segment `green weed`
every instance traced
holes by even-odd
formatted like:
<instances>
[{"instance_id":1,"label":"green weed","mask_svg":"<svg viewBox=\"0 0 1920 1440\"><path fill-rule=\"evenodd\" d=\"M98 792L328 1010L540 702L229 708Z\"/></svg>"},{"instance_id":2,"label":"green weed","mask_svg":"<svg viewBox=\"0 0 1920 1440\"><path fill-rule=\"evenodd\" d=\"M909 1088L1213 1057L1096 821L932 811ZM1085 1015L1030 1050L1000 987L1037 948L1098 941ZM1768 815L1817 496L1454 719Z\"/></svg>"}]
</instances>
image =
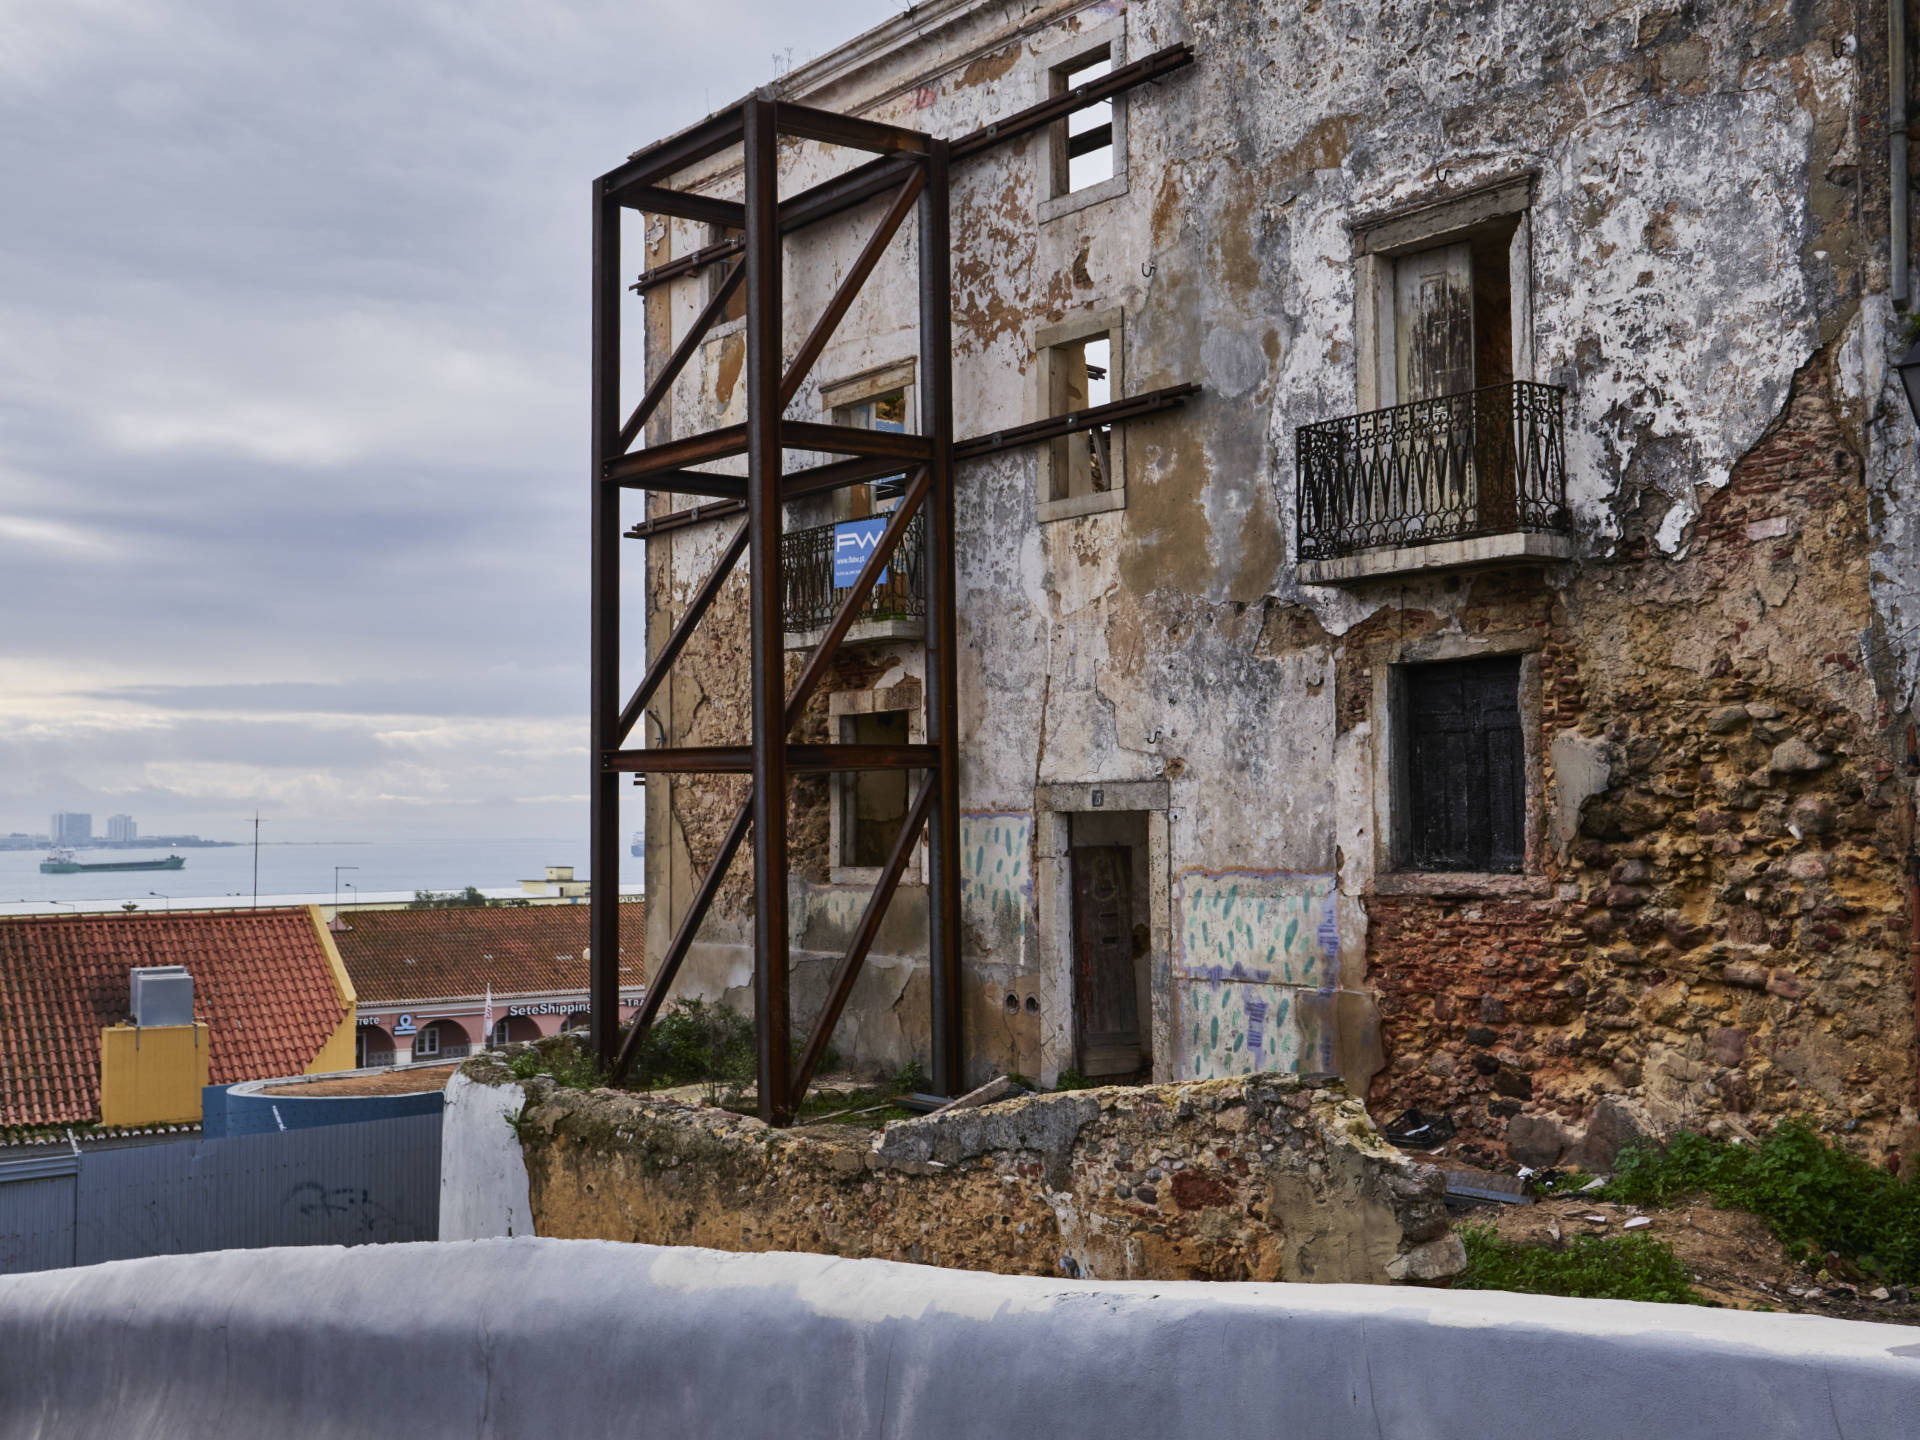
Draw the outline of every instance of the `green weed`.
<instances>
[{"instance_id":1,"label":"green weed","mask_svg":"<svg viewBox=\"0 0 1920 1440\"><path fill-rule=\"evenodd\" d=\"M1717 1205L1745 1209L1767 1221L1779 1239L1802 1258L1833 1253L1894 1284L1920 1284L1920 1184L1905 1182L1827 1143L1804 1123L1788 1120L1777 1125L1752 1146L1682 1132L1662 1146L1640 1145L1623 1150L1602 1198L1632 1205L1664 1205L1689 1192L1704 1191Z\"/></svg>"},{"instance_id":2,"label":"green weed","mask_svg":"<svg viewBox=\"0 0 1920 1440\"><path fill-rule=\"evenodd\" d=\"M1692 1290L1688 1272L1665 1243L1647 1235L1576 1236L1559 1248L1513 1244L1500 1238L1491 1226L1462 1225L1458 1230L1468 1255L1468 1270L1454 1281L1454 1288L1492 1290L1586 1298L1602 1298L1688 1304L1705 1304Z\"/></svg>"}]
</instances>

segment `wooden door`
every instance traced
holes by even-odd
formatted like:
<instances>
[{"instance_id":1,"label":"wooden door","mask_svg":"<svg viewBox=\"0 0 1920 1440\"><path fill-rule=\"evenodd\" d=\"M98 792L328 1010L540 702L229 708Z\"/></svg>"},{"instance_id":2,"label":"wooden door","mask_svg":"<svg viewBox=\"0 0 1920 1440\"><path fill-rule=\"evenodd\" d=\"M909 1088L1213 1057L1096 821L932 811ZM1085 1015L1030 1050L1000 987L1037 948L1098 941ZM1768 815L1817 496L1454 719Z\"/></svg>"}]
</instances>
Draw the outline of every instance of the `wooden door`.
<instances>
[{"instance_id":1,"label":"wooden door","mask_svg":"<svg viewBox=\"0 0 1920 1440\"><path fill-rule=\"evenodd\" d=\"M1070 850L1073 887L1074 997L1078 1066L1087 1077L1131 1074L1139 1068L1142 1048L1133 941L1130 846L1084 846Z\"/></svg>"},{"instance_id":2,"label":"wooden door","mask_svg":"<svg viewBox=\"0 0 1920 1440\"><path fill-rule=\"evenodd\" d=\"M1467 392L1474 388L1474 343L1471 245L1461 242L1402 257L1395 262L1394 327L1398 404Z\"/></svg>"}]
</instances>

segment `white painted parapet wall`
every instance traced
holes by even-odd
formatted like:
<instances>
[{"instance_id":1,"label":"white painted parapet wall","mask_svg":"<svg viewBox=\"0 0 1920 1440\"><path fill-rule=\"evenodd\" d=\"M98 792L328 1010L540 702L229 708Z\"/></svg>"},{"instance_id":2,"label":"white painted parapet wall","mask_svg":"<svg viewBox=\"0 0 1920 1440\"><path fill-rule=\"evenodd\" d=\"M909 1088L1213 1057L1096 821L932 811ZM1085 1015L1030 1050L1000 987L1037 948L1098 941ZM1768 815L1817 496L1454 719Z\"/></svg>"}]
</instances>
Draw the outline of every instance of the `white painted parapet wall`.
<instances>
[{"instance_id":1,"label":"white painted parapet wall","mask_svg":"<svg viewBox=\"0 0 1920 1440\"><path fill-rule=\"evenodd\" d=\"M1332 1440L1651 1440L1655 1437L1891 1440L1920 1433L1920 1330L1817 1318L1392 1287L1051 1281L798 1254L747 1254L527 1238L454 1243L242 1251L141 1260L0 1279L0 1435L38 1439L258 1440L262 1437L686 1437L940 1440L948 1436L1105 1440L1134 1436Z\"/></svg>"}]
</instances>

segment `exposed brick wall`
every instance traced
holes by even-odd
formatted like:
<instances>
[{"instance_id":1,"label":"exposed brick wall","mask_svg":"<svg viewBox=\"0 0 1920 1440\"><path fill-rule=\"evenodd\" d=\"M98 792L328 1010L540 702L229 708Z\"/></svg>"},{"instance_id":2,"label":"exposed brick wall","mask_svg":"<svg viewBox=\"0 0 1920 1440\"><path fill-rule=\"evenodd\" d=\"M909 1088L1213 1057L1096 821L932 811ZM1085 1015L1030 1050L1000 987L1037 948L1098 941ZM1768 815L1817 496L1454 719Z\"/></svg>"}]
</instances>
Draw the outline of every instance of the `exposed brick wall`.
<instances>
[{"instance_id":1,"label":"exposed brick wall","mask_svg":"<svg viewBox=\"0 0 1920 1440\"><path fill-rule=\"evenodd\" d=\"M1374 1082L1376 1115L1413 1105L1453 1116L1469 1153L1501 1159L1515 1136L1536 1164L1615 1096L1653 1129L1740 1127L1801 1113L1882 1160L1901 1144L1901 1107L1913 1105L1915 1031L1905 869L1912 799L1857 639L1870 623L1866 499L1858 462L1829 402L1830 364L1823 354L1799 376L1783 416L1703 507L1678 560L1629 541L1615 560L1586 566L1545 615L1534 596L1476 592L1461 614L1461 629L1541 630L1541 752L1568 729L1606 747L1610 785L1586 804L1569 852L1543 857L1551 899L1476 901L1374 897L1370 902L1369 975L1380 996L1389 1067Z\"/></svg>"}]
</instances>

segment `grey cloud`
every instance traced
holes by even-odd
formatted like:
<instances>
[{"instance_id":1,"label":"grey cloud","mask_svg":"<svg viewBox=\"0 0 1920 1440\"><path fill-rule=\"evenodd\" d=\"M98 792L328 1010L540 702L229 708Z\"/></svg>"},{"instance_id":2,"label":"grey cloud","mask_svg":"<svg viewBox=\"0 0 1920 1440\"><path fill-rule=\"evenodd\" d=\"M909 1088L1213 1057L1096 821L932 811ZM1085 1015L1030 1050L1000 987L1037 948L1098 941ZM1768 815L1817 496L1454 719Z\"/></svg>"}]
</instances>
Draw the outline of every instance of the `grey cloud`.
<instances>
[{"instance_id":1,"label":"grey cloud","mask_svg":"<svg viewBox=\"0 0 1920 1440\"><path fill-rule=\"evenodd\" d=\"M0 668L89 676L43 706L44 744L0 733L0 804L28 807L143 794L173 813L227 813L236 800L154 781L141 767L203 763L214 752L262 777L306 765L336 776L343 810L413 822L352 787L367 765L402 765L464 825L527 827L523 797L567 797L584 788L581 756L544 758L500 732L372 745L372 728L292 722L302 714L542 721L584 714L586 623L586 190L592 175L770 78L775 50L803 60L891 14L884 0L819 7L741 0L682 6L624 0L293 4L290 0L81 0L10 10L0 64L0 171L8 176L7 222L0 232ZM105 704L175 719L65 733L64 720ZM639 585L629 592L630 655L639 658ZM558 800L541 814L579 816Z\"/></svg>"}]
</instances>

